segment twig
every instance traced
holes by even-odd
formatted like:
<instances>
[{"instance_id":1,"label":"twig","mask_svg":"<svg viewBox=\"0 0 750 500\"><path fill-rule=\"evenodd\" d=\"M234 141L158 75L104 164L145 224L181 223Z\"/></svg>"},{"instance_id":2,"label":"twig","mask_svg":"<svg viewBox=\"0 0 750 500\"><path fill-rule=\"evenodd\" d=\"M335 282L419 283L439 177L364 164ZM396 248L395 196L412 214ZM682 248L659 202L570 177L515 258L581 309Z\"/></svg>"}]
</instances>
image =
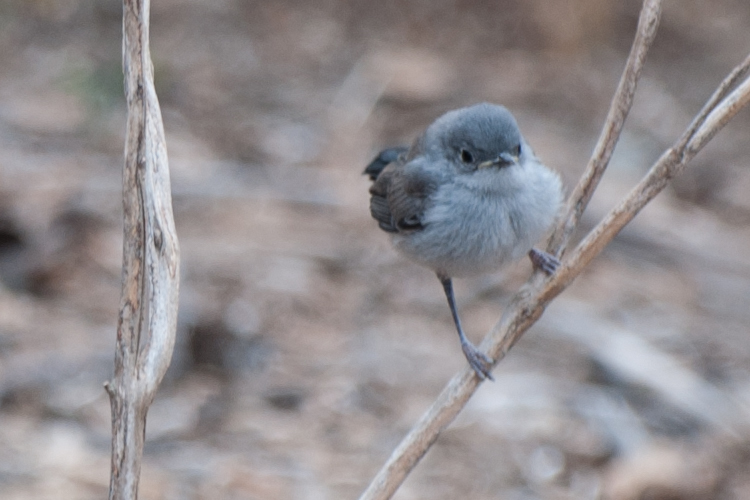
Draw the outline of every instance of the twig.
<instances>
[{"instance_id":1,"label":"twig","mask_svg":"<svg viewBox=\"0 0 750 500\"><path fill-rule=\"evenodd\" d=\"M664 152L643 178L630 192L587 236L578 246L570 257L540 292L539 299L545 304L560 293L609 242L649 202L666 186L669 180L682 171L687 164L750 100L750 78L748 78L704 115L700 122L692 123L673 147ZM746 61L736 68L745 67Z\"/></svg>"},{"instance_id":2,"label":"twig","mask_svg":"<svg viewBox=\"0 0 750 500\"><path fill-rule=\"evenodd\" d=\"M165 140L160 110L153 82L153 70L149 48L149 0L123 0L123 65L128 112L123 183L124 238L123 247L122 290L116 343L114 379L104 384L110 398L112 417L112 454L109 499L136 499L145 434L146 415L161 380L169 365L175 339L179 278L179 251L172 213L170 183Z\"/></svg>"},{"instance_id":3,"label":"twig","mask_svg":"<svg viewBox=\"0 0 750 500\"><path fill-rule=\"evenodd\" d=\"M697 130L705 121L708 116L724 98L750 70L750 54L742 63L733 69L717 88L714 93L694 119L678 143L678 147L683 147L695 134Z\"/></svg>"},{"instance_id":4,"label":"twig","mask_svg":"<svg viewBox=\"0 0 750 500\"><path fill-rule=\"evenodd\" d=\"M639 211L665 187L670 179L684 168L687 163L750 99L750 79L745 80L733 92L728 92L747 72L750 57L735 69L722 83L699 115L675 144L663 154L646 175L577 247L554 275L548 279L538 273L515 295L499 322L482 342L481 347L498 363L519 338L542 314L547 304L564 290L586 266ZM450 424L474 392L480 382L470 368L466 367L455 375L431 406L397 447L362 495L359 500L381 500L390 498L416 464L435 441L442 430ZM549 250L558 250L566 243L577 224L581 213L605 167L612 147L608 146L623 124L614 123L623 118L628 112L615 106L609 116L601 144L568 204L568 211L558 226L555 237L551 239ZM639 58L632 56L633 52L645 55L645 50L652 39L660 11L660 2L645 0L638 32L629 62L635 65ZM618 93L617 102L628 104L632 99L627 96L630 86L621 84L622 94Z\"/></svg>"},{"instance_id":5,"label":"twig","mask_svg":"<svg viewBox=\"0 0 750 500\"><path fill-rule=\"evenodd\" d=\"M548 246L550 253L559 254L566 246L608 165L620 136L626 118L631 108L637 85L646 57L657 32L661 11L661 0L645 0L640 15L636 33L626 65L612 100L604 126L585 171L568 200L567 206L551 238Z\"/></svg>"}]
</instances>

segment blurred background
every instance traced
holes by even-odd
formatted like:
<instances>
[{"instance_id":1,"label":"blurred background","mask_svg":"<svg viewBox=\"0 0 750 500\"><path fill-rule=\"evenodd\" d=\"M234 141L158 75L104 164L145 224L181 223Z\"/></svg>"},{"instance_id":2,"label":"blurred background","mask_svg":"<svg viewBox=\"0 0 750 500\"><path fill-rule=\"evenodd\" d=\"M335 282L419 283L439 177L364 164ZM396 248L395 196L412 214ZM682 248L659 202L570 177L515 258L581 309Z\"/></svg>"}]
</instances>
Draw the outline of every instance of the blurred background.
<instances>
[{"instance_id":1,"label":"blurred background","mask_svg":"<svg viewBox=\"0 0 750 500\"><path fill-rule=\"evenodd\" d=\"M383 147L407 143L443 111L479 101L500 102L511 109L541 160L558 169L571 190L592 150L631 42L640 5L637 1L563 0L318 1L156 0L152 6L151 43L171 165L175 217L183 255L178 338L172 365L150 412L140 497L151 499L356 499L405 433L464 362L441 286L432 274L396 254L369 215L365 165ZM750 499L750 113L744 110L554 303L495 370L496 383L485 383L396 494L395 499ZM109 478L110 410L102 384L112 375L121 263L121 174L125 121L121 66L121 5L114 1L3 0L0 4L0 387L0 496L5 499L104 498ZM750 52L750 5L746 0L667 1L659 33L617 153L582 224L590 229L678 136L727 72ZM459 308L468 334L476 342L496 323L511 295L530 274L524 261L504 273L457 281Z\"/></svg>"}]
</instances>

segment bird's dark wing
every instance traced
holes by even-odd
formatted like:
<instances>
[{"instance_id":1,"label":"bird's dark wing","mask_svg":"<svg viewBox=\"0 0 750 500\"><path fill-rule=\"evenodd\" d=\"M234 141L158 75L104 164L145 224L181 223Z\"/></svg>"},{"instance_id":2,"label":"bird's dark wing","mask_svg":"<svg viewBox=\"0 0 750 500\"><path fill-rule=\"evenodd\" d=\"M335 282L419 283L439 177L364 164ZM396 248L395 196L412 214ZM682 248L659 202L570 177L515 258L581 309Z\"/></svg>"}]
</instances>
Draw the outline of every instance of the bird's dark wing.
<instances>
[{"instance_id":1,"label":"bird's dark wing","mask_svg":"<svg viewBox=\"0 0 750 500\"><path fill-rule=\"evenodd\" d=\"M365 169L363 173L369 176L371 181L375 181L379 175L388 164L396 161L401 154L407 152L409 148L405 146L399 146L382 150L368 165Z\"/></svg>"},{"instance_id":2,"label":"bird's dark wing","mask_svg":"<svg viewBox=\"0 0 750 500\"><path fill-rule=\"evenodd\" d=\"M424 172L415 168L409 168L409 164L404 164L399 161L391 163L381 170L370 190L371 197L370 206L371 215L378 221L380 228L388 232L412 231L422 229L422 219L428 197L437 187L435 182Z\"/></svg>"}]
</instances>

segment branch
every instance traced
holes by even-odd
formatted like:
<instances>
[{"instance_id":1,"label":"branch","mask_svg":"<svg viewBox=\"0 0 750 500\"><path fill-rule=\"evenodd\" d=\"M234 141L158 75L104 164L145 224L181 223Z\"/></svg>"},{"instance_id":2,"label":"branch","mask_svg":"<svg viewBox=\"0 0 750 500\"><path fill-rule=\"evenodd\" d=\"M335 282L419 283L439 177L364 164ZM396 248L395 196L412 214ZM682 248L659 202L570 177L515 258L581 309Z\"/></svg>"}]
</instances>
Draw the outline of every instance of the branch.
<instances>
[{"instance_id":1,"label":"branch","mask_svg":"<svg viewBox=\"0 0 750 500\"><path fill-rule=\"evenodd\" d=\"M123 202L124 226L122 288L116 343L114 379L104 384L110 398L112 416L112 454L109 499L136 499L145 434L146 415L160 382L170 363L175 337L179 281L179 251L172 213L169 173L165 140L160 110L153 82L153 70L149 48L149 0L123 0L123 65L128 113L123 178Z\"/></svg>"},{"instance_id":2,"label":"branch","mask_svg":"<svg viewBox=\"0 0 750 500\"><path fill-rule=\"evenodd\" d=\"M665 151L643 178L629 193L587 236L578 246L570 257L540 291L538 300L545 305L566 288L592 259L597 256L622 228L634 218L647 203L663 190L671 179L682 171L690 160L750 101L750 77L733 91L698 115L699 120L693 122L673 147ZM718 88L716 92L721 92L724 85L738 71L746 72L750 64L750 56L736 68Z\"/></svg>"},{"instance_id":3,"label":"branch","mask_svg":"<svg viewBox=\"0 0 750 500\"><path fill-rule=\"evenodd\" d=\"M657 32L661 11L661 0L645 0L640 15L637 30L626 65L612 100L604 126L585 171L569 199L564 212L565 216L561 218L550 240L549 249L553 254L557 254L566 246L607 167L619 138L626 118L631 108L637 85L648 52Z\"/></svg>"},{"instance_id":4,"label":"branch","mask_svg":"<svg viewBox=\"0 0 750 500\"><path fill-rule=\"evenodd\" d=\"M585 238L551 278L547 279L540 273L535 273L514 297L498 323L482 342L481 347L498 363L527 329L540 317L548 303L563 291L641 209L659 193L736 113L750 101L750 78L737 85L750 69L749 57L729 74L673 147L665 151L644 177L631 191ZM581 215L606 167L631 104L634 90L646 52L654 36L661 10L659 0L645 0L633 47L598 144L583 176L570 198L565 213L550 240L549 251L558 252L565 246L578 224ZM444 429L451 423L477 388L480 382L468 365L452 379L427 411L404 438L361 496L359 500L378 500L389 499Z\"/></svg>"}]
</instances>

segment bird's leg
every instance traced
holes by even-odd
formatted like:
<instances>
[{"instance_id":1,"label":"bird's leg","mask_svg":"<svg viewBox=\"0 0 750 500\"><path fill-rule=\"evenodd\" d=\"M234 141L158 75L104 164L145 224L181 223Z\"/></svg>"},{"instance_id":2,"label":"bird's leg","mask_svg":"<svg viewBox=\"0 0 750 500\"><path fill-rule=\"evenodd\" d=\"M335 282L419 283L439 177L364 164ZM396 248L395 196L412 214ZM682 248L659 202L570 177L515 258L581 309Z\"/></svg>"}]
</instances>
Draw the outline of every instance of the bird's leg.
<instances>
[{"instance_id":1,"label":"bird's leg","mask_svg":"<svg viewBox=\"0 0 750 500\"><path fill-rule=\"evenodd\" d=\"M458 333L463 352L470 365L480 379L487 379L494 380L490 372L493 362L491 358L477 349L467 338L463 331L458 314L456 306L451 278L438 273L438 277L444 289Z\"/></svg>"},{"instance_id":2,"label":"bird's leg","mask_svg":"<svg viewBox=\"0 0 750 500\"><path fill-rule=\"evenodd\" d=\"M540 270L549 276L553 274L561 264L559 260L554 256L544 251L538 249L534 247L529 251L528 255L535 269Z\"/></svg>"}]
</instances>

